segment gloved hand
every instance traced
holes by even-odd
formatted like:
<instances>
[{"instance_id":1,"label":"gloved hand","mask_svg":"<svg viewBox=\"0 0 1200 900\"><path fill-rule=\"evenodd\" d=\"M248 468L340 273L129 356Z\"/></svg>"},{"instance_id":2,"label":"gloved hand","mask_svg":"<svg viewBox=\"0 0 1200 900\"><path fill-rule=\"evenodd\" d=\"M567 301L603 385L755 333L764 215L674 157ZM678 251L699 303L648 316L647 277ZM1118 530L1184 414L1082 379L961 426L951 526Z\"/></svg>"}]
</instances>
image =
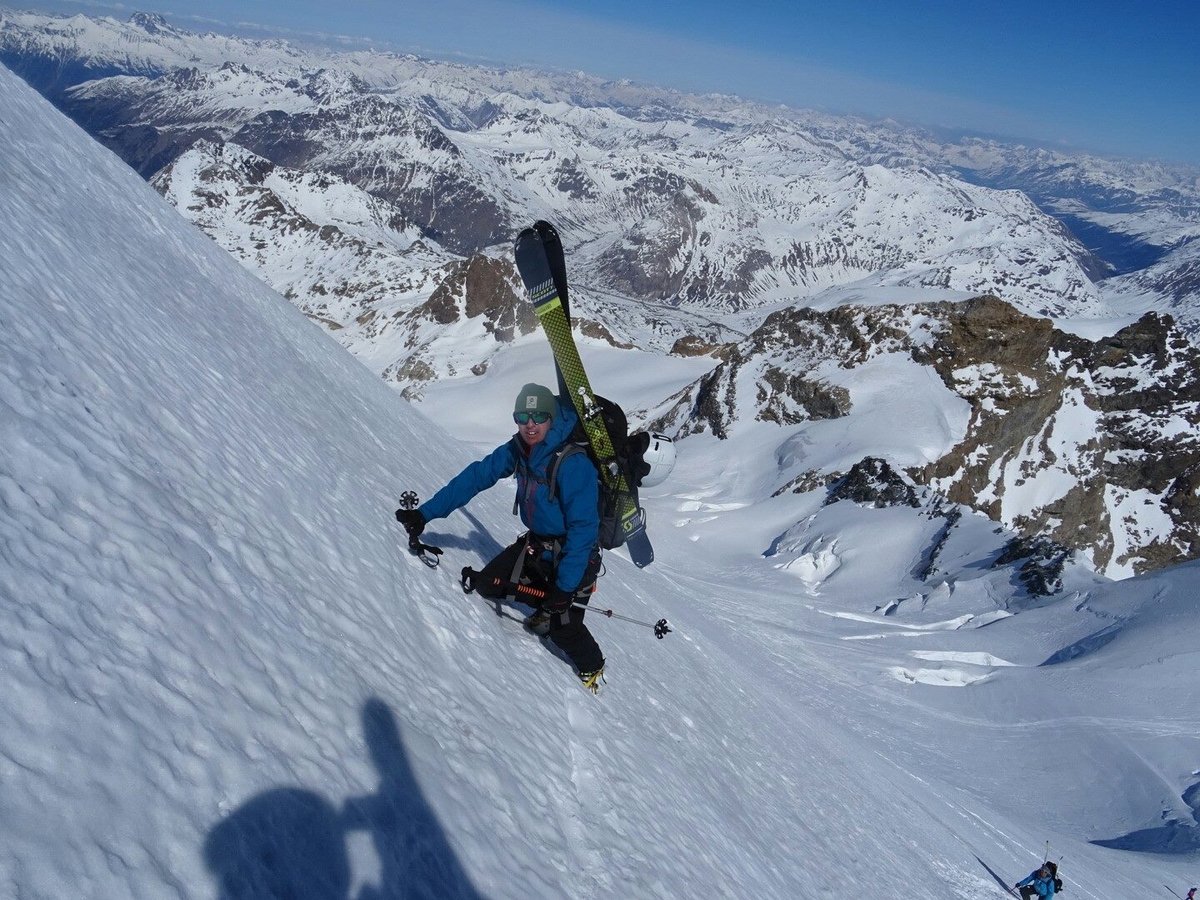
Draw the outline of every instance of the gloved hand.
<instances>
[{"instance_id":1,"label":"gloved hand","mask_svg":"<svg viewBox=\"0 0 1200 900\"><path fill-rule=\"evenodd\" d=\"M469 567L465 567L461 570L460 581L464 593L473 593L476 589L476 578L479 573Z\"/></svg>"},{"instance_id":2,"label":"gloved hand","mask_svg":"<svg viewBox=\"0 0 1200 900\"><path fill-rule=\"evenodd\" d=\"M553 615L560 615L569 611L575 598L573 591L566 591L555 585L548 593L543 606L545 610Z\"/></svg>"},{"instance_id":3,"label":"gloved hand","mask_svg":"<svg viewBox=\"0 0 1200 900\"><path fill-rule=\"evenodd\" d=\"M396 518L404 527L410 538L416 538L422 533L426 524L426 519L419 509L414 509L410 510L401 508L396 510L395 514Z\"/></svg>"}]
</instances>

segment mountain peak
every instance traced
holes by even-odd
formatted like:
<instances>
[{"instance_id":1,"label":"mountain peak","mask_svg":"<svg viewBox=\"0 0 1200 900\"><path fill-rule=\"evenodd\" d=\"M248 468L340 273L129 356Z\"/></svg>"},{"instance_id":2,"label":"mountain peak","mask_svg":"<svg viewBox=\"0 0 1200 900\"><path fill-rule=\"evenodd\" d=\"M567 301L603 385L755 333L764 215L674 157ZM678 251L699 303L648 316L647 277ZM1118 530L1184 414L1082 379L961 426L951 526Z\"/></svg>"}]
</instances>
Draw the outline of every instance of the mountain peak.
<instances>
[{"instance_id":1,"label":"mountain peak","mask_svg":"<svg viewBox=\"0 0 1200 900\"><path fill-rule=\"evenodd\" d=\"M128 20L129 24L142 29L151 34L165 33L178 34L178 30L171 26L162 15L155 13L142 12L138 11L132 14Z\"/></svg>"}]
</instances>

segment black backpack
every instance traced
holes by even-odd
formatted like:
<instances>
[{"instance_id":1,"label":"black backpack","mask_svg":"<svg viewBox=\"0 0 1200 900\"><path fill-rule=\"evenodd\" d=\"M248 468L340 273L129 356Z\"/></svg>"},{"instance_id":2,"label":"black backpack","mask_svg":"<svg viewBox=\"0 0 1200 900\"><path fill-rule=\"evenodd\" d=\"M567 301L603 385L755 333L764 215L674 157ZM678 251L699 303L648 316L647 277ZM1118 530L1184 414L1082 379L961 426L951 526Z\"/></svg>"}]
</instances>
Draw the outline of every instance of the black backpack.
<instances>
[{"instance_id":1,"label":"black backpack","mask_svg":"<svg viewBox=\"0 0 1200 900\"><path fill-rule=\"evenodd\" d=\"M1053 880L1056 894L1063 891L1063 884L1062 879L1058 877L1058 867L1056 863L1047 861L1045 864L1050 872Z\"/></svg>"},{"instance_id":2,"label":"black backpack","mask_svg":"<svg viewBox=\"0 0 1200 900\"><path fill-rule=\"evenodd\" d=\"M564 459L576 453L585 452L599 471L604 466L615 474L623 475L627 490L623 491L616 486L616 478L612 486L607 486L603 478L599 478L599 514L600 518L599 543L603 549L612 549L622 546L626 539L619 517L623 496L628 496L639 510L637 488L651 467L642 459L651 439L648 432L628 433L627 417L619 405L597 394L595 398L614 450L614 456L607 460L600 460L591 448L582 424L577 423L568 440L557 452L549 471L549 489L551 497L556 496L558 470Z\"/></svg>"}]
</instances>

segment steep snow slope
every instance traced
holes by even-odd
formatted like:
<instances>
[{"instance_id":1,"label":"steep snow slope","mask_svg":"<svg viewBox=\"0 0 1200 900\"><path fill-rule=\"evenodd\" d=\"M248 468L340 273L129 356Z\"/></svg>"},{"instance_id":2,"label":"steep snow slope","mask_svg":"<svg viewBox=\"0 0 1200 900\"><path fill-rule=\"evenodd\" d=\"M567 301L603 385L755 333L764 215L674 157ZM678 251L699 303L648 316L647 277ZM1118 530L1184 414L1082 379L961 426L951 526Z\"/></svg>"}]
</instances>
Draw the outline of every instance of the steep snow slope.
<instances>
[{"instance_id":1,"label":"steep snow slope","mask_svg":"<svg viewBox=\"0 0 1200 900\"><path fill-rule=\"evenodd\" d=\"M789 495L755 510L719 509L721 451L701 444L654 509L690 508L690 523L659 516L662 566L640 574L614 553L597 599L643 619L670 616L679 631L660 643L636 627L596 621L613 675L600 699L581 692L568 668L510 617L457 591L454 568L477 563L513 534L507 492L497 491L430 531L448 552L443 570L428 570L400 550L389 499L403 486L430 491L471 456L435 422L417 414L303 317L177 216L152 190L5 70L0 70L0 252L7 276L0 281L0 658L7 686L0 699L0 887L18 897L817 897L851 894L988 898L1031 867L1046 837L1069 860L1072 897L1130 895L1164 878L1181 884L1188 858L1152 857L1085 844L1158 819L1157 800L1189 787L1181 767L1197 750L1191 684L1158 677L1187 670L1197 626L1146 604L1123 646L1051 668L1030 668L1068 625L1087 633L1098 616L1062 603L996 621L1011 594L1005 572L980 569L981 534L964 529L954 583L924 599L924 611L883 618L862 598L912 587L901 564L923 526L917 511L870 512L845 503L817 511ZM829 532L804 587L756 548L796 522ZM1141 766L1131 787L1109 774L1136 754ZM1053 812L1030 799L1054 788ZM891 677L897 655L915 677ZM1042 691L1057 688L1046 723ZM1188 570L1176 590L1196 585Z\"/></svg>"}]
</instances>

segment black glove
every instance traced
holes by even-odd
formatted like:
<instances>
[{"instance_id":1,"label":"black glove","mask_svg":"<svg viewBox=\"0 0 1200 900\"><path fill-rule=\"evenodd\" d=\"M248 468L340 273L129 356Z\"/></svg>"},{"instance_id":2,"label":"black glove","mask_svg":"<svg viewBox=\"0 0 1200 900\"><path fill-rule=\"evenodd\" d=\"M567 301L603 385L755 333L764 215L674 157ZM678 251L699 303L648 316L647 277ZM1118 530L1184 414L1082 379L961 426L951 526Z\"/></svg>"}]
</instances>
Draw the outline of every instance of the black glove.
<instances>
[{"instance_id":1,"label":"black glove","mask_svg":"<svg viewBox=\"0 0 1200 900\"><path fill-rule=\"evenodd\" d=\"M426 519L419 509L405 509L401 508L396 510L395 517L404 527L410 538L417 538L423 531L426 523Z\"/></svg>"},{"instance_id":2,"label":"black glove","mask_svg":"<svg viewBox=\"0 0 1200 900\"><path fill-rule=\"evenodd\" d=\"M476 578L479 573L469 567L465 567L461 570L460 581L464 593L473 593L476 589Z\"/></svg>"},{"instance_id":3,"label":"black glove","mask_svg":"<svg viewBox=\"0 0 1200 900\"><path fill-rule=\"evenodd\" d=\"M564 590L555 585L548 593L543 606L545 610L553 615L560 615L569 611L574 600L576 592Z\"/></svg>"}]
</instances>

